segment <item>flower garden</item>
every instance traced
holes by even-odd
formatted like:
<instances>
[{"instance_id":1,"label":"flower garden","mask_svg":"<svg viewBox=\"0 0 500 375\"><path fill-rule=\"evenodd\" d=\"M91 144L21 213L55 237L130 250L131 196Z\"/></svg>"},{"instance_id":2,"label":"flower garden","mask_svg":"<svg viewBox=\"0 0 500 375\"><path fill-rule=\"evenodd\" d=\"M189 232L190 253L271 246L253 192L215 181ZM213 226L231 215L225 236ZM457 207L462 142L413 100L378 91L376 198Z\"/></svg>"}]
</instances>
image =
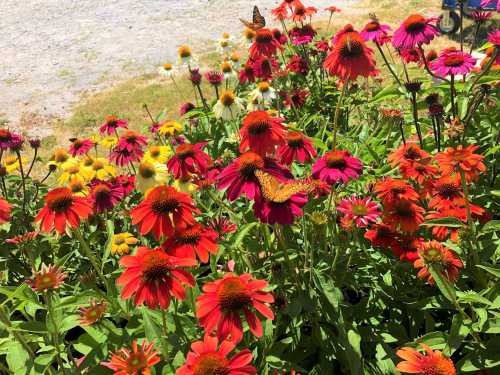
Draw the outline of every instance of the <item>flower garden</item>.
<instances>
[{"instance_id":1,"label":"flower garden","mask_svg":"<svg viewBox=\"0 0 500 375\"><path fill-rule=\"evenodd\" d=\"M500 367L500 244L499 115L497 99L500 39L499 29L484 30L487 40L477 37L492 13L477 11L472 15L476 30L472 39L434 50L438 19L416 14L407 16L399 25L388 25L374 15L362 25L317 29L311 19L319 12L341 18L339 8L317 9L297 0L285 0L266 17L282 24L280 28L266 27L257 16L238 37L225 34L218 42L218 69L203 69L188 45L179 47L179 62L159 67L159 73L176 90L178 80L190 80L192 99L183 104L176 119L144 110L151 122L141 128L111 113L91 135L79 135L42 158L42 142L5 127L0 129L0 238L2 242L0 298L0 372L8 374L169 374L185 375L314 374L494 374Z\"/></svg>"}]
</instances>

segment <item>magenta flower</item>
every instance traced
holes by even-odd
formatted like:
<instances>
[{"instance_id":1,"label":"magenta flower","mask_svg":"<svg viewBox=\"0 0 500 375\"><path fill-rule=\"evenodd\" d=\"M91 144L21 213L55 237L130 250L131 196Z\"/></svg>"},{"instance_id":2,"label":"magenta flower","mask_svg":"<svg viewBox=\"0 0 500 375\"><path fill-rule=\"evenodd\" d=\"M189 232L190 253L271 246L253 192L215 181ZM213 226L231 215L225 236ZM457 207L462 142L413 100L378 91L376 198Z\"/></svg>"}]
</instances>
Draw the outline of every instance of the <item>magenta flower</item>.
<instances>
[{"instance_id":1,"label":"magenta flower","mask_svg":"<svg viewBox=\"0 0 500 375\"><path fill-rule=\"evenodd\" d=\"M249 199L253 200L260 197L260 186L257 178L254 174L256 170L262 170L271 175L283 181L293 177L288 170L280 166L270 158L264 158L250 150L244 153L232 163L222 170L220 174L217 178L218 185L216 186L221 190L227 188L226 194L229 200L233 201L238 198L243 194Z\"/></svg>"},{"instance_id":2,"label":"magenta flower","mask_svg":"<svg viewBox=\"0 0 500 375\"><path fill-rule=\"evenodd\" d=\"M407 64L412 62L419 63L421 60L421 52L416 48L411 48L409 49L403 49L399 51L399 53L403 61Z\"/></svg>"},{"instance_id":3,"label":"magenta flower","mask_svg":"<svg viewBox=\"0 0 500 375\"><path fill-rule=\"evenodd\" d=\"M286 165L290 165L294 160L303 163L311 161L317 154L310 140L304 136L304 134L300 132L295 132L289 131L286 136L286 143L278 148L278 154L282 164Z\"/></svg>"},{"instance_id":4,"label":"magenta flower","mask_svg":"<svg viewBox=\"0 0 500 375\"><path fill-rule=\"evenodd\" d=\"M112 150L109 156L109 160L114 163L118 166L124 166L135 161L139 161L143 155L143 151L140 149L135 150L131 150L118 144Z\"/></svg>"},{"instance_id":5,"label":"magenta flower","mask_svg":"<svg viewBox=\"0 0 500 375\"><path fill-rule=\"evenodd\" d=\"M128 130L119 138L117 146L121 148L125 148L129 151L133 151L142 150L143 147L147 145L147 138L132 130Z\"/></svg>"},{"instance_id":6,"label":"magenta flower","mask_svg":"<svg viewBox=\"0 0 500 375\"><path fill-rule=\"evenodd\" d=\"M312 169L312 176L314 179L318 179L331 185L339 182L346 183L351 179L357 179L362 172L363 166L360 160L350 155L349 151L343 150L334 150L326 153L324 156L317 160Z\"/></svg>"},{"instance_id":7,"label":"magenta flower","mask_svg":"<svg viewBox=\"0 0 500 375\"><path fill-rule=\"evenodd\" d=\"M87 154L92 148L94 146L94 142L93 142L89 139L77 139L73 140L71 145L69 149L69 152L73 157Z\"/></svg>"},{"instance_id":8,"label":"magenta flower","mask_svg":"<svg viewBox=\"0 0 500 375\"><path fill-rule=\"evenodd\" d=\"M123 119L119 119L115 116L111 115L110 116L106 116L105 121L101 126L99 129L100 134L104 134L111 135L115 133L117 128L125 128L125 130L128 126L128 122Z\"/></svg>"},{"instance_id":9,"label":"magenta flower","mask_svg":"<svg viewBox=\"0 0 500 375\"><path fill-rule=\"evenodd\" d=\"M438 29L434 24L436 20L435 18L425 18L420 15L416 14L408 17L394 33L392 42L394 47L397 49L405 49L414 48L423 44L429 44L438 33Z\"/></svg>"},{"instance_id":10,"label":"magenta flower","mask_svg":"<svg viewBox=\"0 0 500 375\"><path fill-rule=\"evenodd\" d=\"M0 129L0 150L3 150L14 149L18 148L18 145L23 143L23 139L21 135L12 132L7 129Z\"/></svg>"},{"instance_id":11,"label":"magenta flower","mask_svg":"<svg viewBox=\"0 0 500 375\"><path fill-rule=\"evenodd\" d=\"M299 28L298 26L294 27L289 31L289 35L293 45L303 45L312 42L314 38L317 33L311 25L307 24Z\"/></svg>"},{"instance_id":12,"label":"magenta flower","mask_svg":"<svg viewBox=\"0 0 500 375\"><path fill-rule=\"evenodd\" d=\"M500 29L497 29L488 34L488 41L494 45L496 47L500 47Z\"/></svg>"},{"instance_id":13,"label":"magenta flower","mask_svg":"<svg viewBox=\"0 0 500 375\"><path fill-rule=\"evenodd\" d=\"M297 193L284 202L278 203L259 197L255 202L253 208L255 217L259 219L262 223L274 224L289 225L293 224L295 218L303 215L302 207L307 203L308 198L306 193Z\"/></svg>"},{"instance_id":14,"label":"magenta flower","mask_svg":"<svg viewBox=\"0 0 500 375\"><path fill-rule=\"evenodd\" d=\"M363 228L368 226L368 224L372 222L375 223L377 219L381 214L380 210L380 206L378 203L371 201L371 197L359 198L353 196L342 200L338 206L337 205L337 210L342 213L346 219L354 222L358 228Z\"/></svg>"},{"instance_id":15,"label":"magenta flower","mask_svg":"<svg viewBox=\"0 0 500 375\"><path fill-rule=\"evenodd\" d=\"M108 182L99 180L93 180L91 183L91 191L88 200L94 209L95 212L100 213L105 211L112 210L121 200L123 196L123 190L121 186L116 184L112 184Z\"/></svg>"},{"instance_id":16,"label":"magenta flower","mask_svg":"<svg viewBox=\"0 0 500 375\"><path fill-rule=\"evenodd\" d=\"M224 79L224 77L223 73L215 71L210 71L206 73L205 72L205 77L210 84L214 86L220 86Z\"/></svg>"},{"instance_id":17,"label":"magenta flower","mask_svg":"<svg viewBox=\"0 0 500 375\"><path fill-rule=\"evenodd\" d=\"M121 188L122 196L122 198L124 198L130 194L135 188L135 176L121 175L117 175L119 176L114 177L110 182L118 188Z\"/></svg>"},{"instance_id":18,"label":"magenta flower","mask_svg":"<svg viewBox=\"0 0 500 375\"><path fill-rule=\"evenodd\" d=\"M458 50L454 48L450 48L442 51L438 58L431 62L430 66L434 73L439 76L444 77L448 75L465 75L469 73L475 65L476 59L468 53Z\"/></svg>"},{"instance_id":19,"label":"magenta flower","mask_svg":"<svg viewBox=\"0 0 500 375\"><path fill-rule=\"evenodd\" d=\"M208 154L207 154L201 150L208 142L202 142L197 144L193 144L185 143L178 146L175 151L175 155L171 157L167 164L168 170L173 174L176 179L181 179L189 177L193 174L205 175L208 170L209 164L211 163L211 159Z\"/></svg>"},{"instance_id":20,"label":"magenta flower","mask_svg":"<svg viewBox=\"0 0 500 375\"><path fill-rule=\"evenodd\" d=\"M179 109L179 115L182 116L183 116L189 112L196 108L196 107L193 103L189 102L186 102L182 104Z\"/></svg>"},{"instance_id":21,"label":"magenta flower","mask_svg":"<svg viewBox=\"0 0 500 375\"><path fill-rule=\"evenodd\" d=\"M372 20L366 24L360 34L366 41L373 41L379 44L384 41L385 37L388 33L388 32L393 31L389 25L381 24L376 20Z\"/></svg>"}]
</instances>

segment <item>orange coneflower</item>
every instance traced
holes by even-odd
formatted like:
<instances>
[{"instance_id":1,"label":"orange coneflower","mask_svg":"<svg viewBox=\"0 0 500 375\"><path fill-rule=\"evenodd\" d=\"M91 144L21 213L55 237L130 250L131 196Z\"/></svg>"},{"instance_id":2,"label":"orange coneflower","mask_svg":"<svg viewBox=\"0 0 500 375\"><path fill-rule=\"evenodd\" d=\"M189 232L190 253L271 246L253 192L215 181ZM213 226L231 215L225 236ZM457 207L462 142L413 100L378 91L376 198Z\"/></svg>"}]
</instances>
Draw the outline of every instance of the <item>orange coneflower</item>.
<instances>
[{"instance_id":1,"label":"orange coneflower","mask_svg":"<svg viewBox=\"0 0 500 375\"><path fill-rule=\"evenodd\" d=\"M183 285L194 286L195 282L194 277L182 268L196 265L196 259L184 257L182 258L169 255L160 249L156 249L152 250L146 247L140 247L135 255L129 255L121 258L120 264L126 268L122 275L117 280L117 284L123 286L121 294L122 299L128 299L134 296L134 305L140 305L145 304L150 308L155 308L158 306L163 309L168 308L172 296L180 300L185 299L185 289Z\"/></svg>"},{"instance_id":2,"label":"orange coneflower","mask_svg":"<svg viewBox=\"0 0 500 375\"><path fill-rule=\"evenodd\" d=\"M74 195L72 191L68 188L56 188L48 192L44 199L46 203L37 216L34 222L40 222L40 229L45 232L50 232L55 228L60 235L65 232L68 223L73 228L78 228L81 219L87 219L92 212L92 208L85 199Z\"/></svg>"},{"instance_id":3,"label":"orange coneflower","mask_svg":"<svg viewBox=\"0 0 500 375\"><path fill-rule=\"evenodd\" d=\"M419 258L414 263L414 267L420 269L417 276L422 279L427 279L430 285L434 285L435 281L429 270L429 265L434 264L438 265L438 272L452 283L457 280L460 269L463 268L463 264L455 252L447 248L437 241L431 240L420 244L418 251Z\"/></svg>"},{"instance_id":4,"label":"orange coneflower","mask_svg":"<svg viewBox=\"0 0 500 375\"><path fill-rule=\"evenodd\" d=\"M377 198L381 199L384 204L388 204L394 201L404 199L413 202L417 202L419 199L419 195L408 182L400 179L395 179L391 177L386 178L377 182L374 187L374 192L377 193Z\"/></svg>"},{"instance_id":5,"label":"orange coneflower","mask_svg":"<svg viewBox=\"0 0 500 375\"><path fill-rule=\"evenodd\" d=\"M31 279L26 280L26 283L34 290L38 292L43 292L48 290L55 289L59 288L63 283L67 276L67 273L63 272L61 268L53 265L48 265L42 264L40 270L38 271L33 270L33 275Z\"/></svg>"},{"instance_id":6,"label":"orange coneflower","mask_svg":"<svg viewBox=\"0 0 500 375\"><path fill-rule=\"evenodd\" d=\"M80 313L80 324L88 326L93 325L103 317L107 309L107 305L105 301L98 302L94 299L92 299L88 307L81 307L79 311Z\"/></svg>"},{"instance_id":7,"label":"orange coneflower","mask_svg":"<svg viewBox=\"0 0 500 375\"><path fill-rule=\"evenodd\" d=\"M132 224L139 226L140 235L146 234L152 231L157 240L164 236L171 236L174 232L174 226L181 225L188 225L194 223L193 213L199 213L199 211L194 205L192 198L187 194L177 191L174 187L168 186L159 186L152 189L142 202L131 211Z\"/></svg>"},{"instance_id":8,"label":"orange coneflower","mask_svg":"<svg viewBox=\"0 0 500 375\"><path fill-rule=\"evenodd\" d=\"M424 221L423 212L424 214L424 209L413 202L413 201L405 199L397 199L389 202L385 203L383 215L383 222L390 225L395 230L400 230L407 233L412 233L416 232Z\"/></svg>"},{"instance_id":9,"label":"orange coneflower","mask_svg":"<svg viewBox=\"0 0 500 375\"><path fill-rule=\"evenodd\" d=\"M209 253L213 254L217 254L218 247L216 240L218 236L216 232L209 228L207 228L200 224L196 223L194 224L176 229L174 235L165 241L161 246L164 251L175 256L192 258L196 260L196 256L204 263L208 262L209 258Z\"/></svg>"},{"instance_id":10,"label":"orange coneflower","mask_svg":"<svg viewBox=\"0 0 500 375\"><path fill-rule=\"evenodd\" d=\"M484 156L473 153L480 147L473 145L465 146L459 145L455 148L449 147L444 151L437 154L435 158L438 163L440 171L445 175L455 172L463 172L467 181L476 180L480 174L486 171L486 168L483 162Z\"/></svg>"},{"instance_id":11,"label":"orange coneflower","mask_svg":"<svg viewBox=\"0 0 500 375\"><path fill-rule=\"evenodd\" d=\"M425 159L431 158L429 154L421 149L416 143L407 142L407 143L402 145L391 153L389 154L388 158L389 164L393 167L397 166L405 162L411 163Z\"/></svg>"},{"instance_id":12,"label":"orange coneflower","mask_svg":"<svg viewBox=\"0 0 500 375\"><path fill-rule=\"evenodd\" d=\"M118 351L111 354L111 360L108 362L101 362L101 365L113 370L115 375L146 375L150 374L150 368L161 361L157 351L153 349L154 342L148 343L145 339L140 347L137 344L137 340L133 340L132 345L132 352L127 348L122 348Z\"/></svg>"},{"instance_id":13,"label":"orange coneflower","mask_svg":"<svg viewBox=\"0 0 500 375\"><path fill-rule=\"evenodd\" d=\"M241 315L243 314L249 326L251 333L257 337L261 337L263 333L262 324L253 310L254 309L267 318L273 320L274 314L267 304L275 302L272 294L261 290L269 286L265 280L254 280L250 274L244 274L239 276L232 273L228 273L221 279L204 284L203 289L203 294L197 298L197 304L196 315L204 328L206 333L211 333L215 331L218 338L224 340L230 336L232 341L237 342L241 341L243 333Z\"/></svg>"},{"instance_id":14,"label":"orange coneflower","mask_svg":"<svg viewBox=\"0 0 500 375\"><path fill-rule=\"evenodd\" d=\"M2 224L9 221L10 219L10 215L12 206L4 199L0 197L0 224Z\"/></svg>"},{"instance_id":15,"label":"orange coneflower","mask_svg":"<svg viewBox=\"0 0 500 375\"><path fill-rule=\"evenodd\" d=\"M412 348L408 347L404 347L396 352L397 355L404 360L397 365L396 367L399 371L407 373L412 373L426 375L455 375L456 371L453 362L439 351L434 351L428 346L421 343L420 346L427 352L423 354Z\"/></svg>"}]
</instances>

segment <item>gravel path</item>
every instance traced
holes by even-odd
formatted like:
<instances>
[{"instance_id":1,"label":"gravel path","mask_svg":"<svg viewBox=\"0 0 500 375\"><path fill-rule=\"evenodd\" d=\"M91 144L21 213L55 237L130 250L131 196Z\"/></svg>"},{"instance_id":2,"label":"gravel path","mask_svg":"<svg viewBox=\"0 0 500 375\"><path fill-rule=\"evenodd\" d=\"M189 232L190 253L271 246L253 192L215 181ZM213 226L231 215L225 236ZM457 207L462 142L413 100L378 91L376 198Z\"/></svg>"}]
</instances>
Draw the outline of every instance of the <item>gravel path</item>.
<instances>
[{"instance_id":1,"label":"gravel path","mask_svg":"<svg viewBox=\"0 0 500 375\"><path fill-rule=\"evenodd\" d=\"M0 0L0 50L2 54L0 61L0 112L15 124L23 112L36 112L43 116L54 116L63 117L69 113L72 104L78 100L83 92L102 89L119 80L153 70L160 63L175 58L177 46L185 43L207 49L223 32L237 33L242 29L238 17L250 18L253 3L258 5L270 21L269 11L277 4L276 0L47 0ZM341 7L353 0L307 0L307 4L321 9L333 3Z\"/></svg>"}]
</instances>

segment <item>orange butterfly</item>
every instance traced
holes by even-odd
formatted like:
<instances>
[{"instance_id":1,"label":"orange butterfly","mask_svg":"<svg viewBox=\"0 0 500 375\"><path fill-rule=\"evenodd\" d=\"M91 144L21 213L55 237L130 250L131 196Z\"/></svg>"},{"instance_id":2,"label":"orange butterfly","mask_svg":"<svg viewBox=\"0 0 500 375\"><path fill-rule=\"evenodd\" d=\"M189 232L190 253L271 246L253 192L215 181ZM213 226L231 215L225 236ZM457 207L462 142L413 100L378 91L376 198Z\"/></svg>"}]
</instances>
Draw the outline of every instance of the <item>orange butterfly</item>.
<instances>
[{"instance_id":1,"label":"orange butterfly","mask_svg":"<svg viewBox=\"0 0 500 375\"><path fill-rule=\"evenodd\" d=\"M294 181L283 183L281 182L273 176L260 170L255 170L255 174L260 184L262 193L265 199L277 203L284 203L294 195L301 192L309 192L314 188L313 184L303 181Z\"/></svg>"},{"instance_id":2,"label":"orange butterfly","mask_svg":"<svg viewBox=\"0 0 500 375\"><path fill-rule=\"evenodd\" d=\"M254 6L253 11L253 18L252 22L247 21L240 18L240 20L246 27L255 31L256 31L265 27L266 23L265 19L261 14L257 6Z\"/></svg>"}]
</instances>

